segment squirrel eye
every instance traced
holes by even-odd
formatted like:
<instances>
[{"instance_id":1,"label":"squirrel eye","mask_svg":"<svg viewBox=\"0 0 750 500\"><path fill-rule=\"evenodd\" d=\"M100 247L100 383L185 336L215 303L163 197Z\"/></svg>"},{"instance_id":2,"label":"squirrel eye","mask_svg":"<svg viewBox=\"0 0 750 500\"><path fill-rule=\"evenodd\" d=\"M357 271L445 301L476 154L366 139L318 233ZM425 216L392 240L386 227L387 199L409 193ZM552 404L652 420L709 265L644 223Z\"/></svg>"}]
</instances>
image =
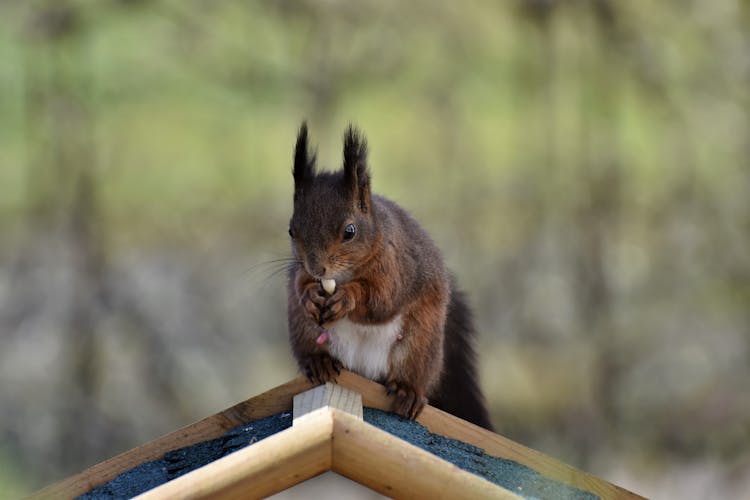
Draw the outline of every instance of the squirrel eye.
<instances>
[{"instance_id":1,"label":"squirrel eye","mask_svg":"<svg viewBox=\"0 0 750 500\"><path fill-rule=\"evenodd\" d=\"M356 228L354 224L349 224L345 227L344 231L343 240L346 241L350 241L355 236L356 232Z\"/></svg>"},{"instance_id":2,"label":"squirrel eye","mask_svg":"<svg viewBox=\"0 0 750 500\"><path fill-rule=\"evenodd\" d=\"M290 226L288 230L289 235L292 239L293 238L295 237L294 232L291 226Z\"/></svg>"}]
</instances>

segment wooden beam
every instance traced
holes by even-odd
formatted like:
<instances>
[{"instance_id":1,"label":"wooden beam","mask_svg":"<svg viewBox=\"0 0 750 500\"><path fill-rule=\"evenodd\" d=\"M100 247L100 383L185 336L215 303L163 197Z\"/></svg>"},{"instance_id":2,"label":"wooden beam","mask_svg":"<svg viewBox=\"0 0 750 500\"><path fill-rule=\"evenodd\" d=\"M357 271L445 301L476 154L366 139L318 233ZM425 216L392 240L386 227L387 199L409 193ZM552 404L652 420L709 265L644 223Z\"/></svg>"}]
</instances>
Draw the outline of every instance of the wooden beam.
<instances>
[{"instance_id":1,"label":"wooden beam","mask_svg":"<svg viewBox=\"0 0 750 500\"><path fill-rule=\"evenodd\" d=\"M138 496L138 500L152 500L175 499L183 500L216 499L220 500L264 498L331 469L332 457L333 416L328 408L302 416L294 426L206 465Z\"/></svg>"},{"instance_id":2,"label":"wooden beam","mask_svg":"<svg viewBox=\"0 0 750 500\"><path fill-rule=\"evenodd\" d=\"M333 470L386 496L398 498L456 498L521 500L519 495L466 471L380 429L356 418L347 413L331 409L334 415L332 464Z\"/></svg>"},{"instance_id":3,"label":"wooden beam","mask_svg":"<svg viewBox=\"0 0 750 500\"><path fill-rule=\"evenodd\" d=\"M118 475L144 462L157 459L169 451L219 437L229 430L239 425L284 411L291 411L293 396L314 387L305 377L300 376L282 385L233 406L223 411L180 429L148 443L120 454L103 462L93 466L78 474L47 487L32 495L31 499L50 499L54 500L74 498L112 480Z\"/></svg>"},{"instance_id":4,"label":"wooden beam","mask_svg":"<svg viewBox=\"0 0 750 500\"><path fill-rule=\"evenodd\" d=\"M447 413L433 407L427 407L418 420L432 432L438 434L472 444L484 449L487 454L502 458L509 459L529 467L546 477L595 494L603 499L624 500L642 499L643 497L629 491L551 457L470 423L459 419Z\"/></svg>"},{"instance_id":5,"label":"wooden beam","mask_svg":"<svg viewBox=\"0 0 750 500\"><path fill-rule=\"evenodd\" d=\"M626 500L643 498L638 495L590 474L577 469L556 459L465 421L431 406L427 406L417 420L431 432L472 444L485 450L488 454L501 458L509 459L529 467L546 477L595 494L604 499ZM343 372L338 380L339 384L362 393L365 406L390 411L392 401L386 394L383 386L350 372Z\"/></svg>"},{"instance_id":6,"label":"wooden beam","mask_svg":"<svg viewBox=\"0 0 750 500\"><path fill-rule=\"evenodd\" d=\"M393 402L393 398L386 393L385 387L373 381L346 370L342 370L337 379L336 383L353 391L361 394L364 407L376 408L386 411L391 411Z\"/></svg>"}]
</instances>

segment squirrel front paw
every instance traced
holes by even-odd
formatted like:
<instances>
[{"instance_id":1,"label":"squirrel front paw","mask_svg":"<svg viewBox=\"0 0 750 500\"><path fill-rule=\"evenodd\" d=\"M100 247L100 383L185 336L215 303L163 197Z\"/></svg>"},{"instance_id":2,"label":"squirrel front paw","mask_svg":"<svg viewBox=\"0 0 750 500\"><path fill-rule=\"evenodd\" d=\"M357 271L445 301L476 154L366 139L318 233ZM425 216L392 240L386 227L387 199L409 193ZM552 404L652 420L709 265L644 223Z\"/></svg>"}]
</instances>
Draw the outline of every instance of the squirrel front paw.
<instances>
[{"instance_id":1,"label":"squirrel front paw","mask_svg":"<svg viewBox=\"0 0 750 500\"><path fill-rule=\"evenodd\" d=\"M322 384L331 381L335 382L337 377L340 373L342 368L342 363L326 353L308 355L301 364L306 376L313 384Z\"/></svg>"},{"instance_id":2,"label":"squirrel front paw","mask_svg":"<svg viewBox=\"0 0 750 500\"><path fill-rule=\"evenodd\" d=\"M333 294L325 298L325 300L320 311L320 324L326 326L344 317L354 309L355 302L349 289L345 286L340 286Z\"/></svg>"},{"instance_id":3,"label":"squirrel front paw","mask_svg":"<svg viewBox=\"0 0 750 500\"><path fill-rule=\"evenodd\" d=\"M385 385L387 394L395 396L393 407L393 411L402 417L413 420L417 418L424 408L427 403L427 399L423 391L412 386L406 383L390 380Z\"/></svg>"},{"instance_id":4,"label":"squirrel front paw","mask_svg":"<svg viewBox=\"0 0 750 500\"><path fill-rule=\"evenodd\" d=\"M311 282L305 285L300 294L300 303L305 312L310 319L317 324L321 324L321 315L327 298L328 298L326 293L319 282Z\"/></svg>"}]
</instances>

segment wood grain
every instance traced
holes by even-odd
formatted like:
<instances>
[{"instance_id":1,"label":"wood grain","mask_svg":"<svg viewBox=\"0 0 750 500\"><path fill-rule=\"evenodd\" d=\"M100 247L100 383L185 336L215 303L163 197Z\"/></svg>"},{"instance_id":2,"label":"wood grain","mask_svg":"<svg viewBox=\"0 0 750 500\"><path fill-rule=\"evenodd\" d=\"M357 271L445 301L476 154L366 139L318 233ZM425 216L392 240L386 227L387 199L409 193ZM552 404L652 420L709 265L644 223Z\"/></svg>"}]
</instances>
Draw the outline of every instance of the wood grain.
<instances>
[{"instance_id":1,"label":"wood grain","mask_svg":"<svg viewBox=\"0 0 750 500\"><path fill-rule=\"evenodd\" d=\"M459 419L447 413L432 407L427 407L419 419L431 432L472 444L484 449L486 453L497 457L509 459L529 467L546 477L595 494L604 499L639 499L643 497L573 467L549 456L467 422Z\"/></svg>"},{"instance_id":2,"label":"wood grain","mask_svg":"<svg viewBox=\"0 0 750 500\"><path fill-rule=\"evenodd\" d=\"M394 498L463 498L520 500L519 496L480 477L469 473L379 429L346 412L326 406L298 418L293 427L147 492L136 498L144 500L185 499L191 500L216 499L261 498L287 488L328 470L332 470L379 492Z\"/></svg>"},{"instance_id":3,"label":"wood grain","mask_svg":"<svg viewBox=\"0 0 750 500\"><path fill-rule=\"evenodd\" d=\"M250 421L262 418L284 411L290 411L292 406L292 398L297 394L313 387L305 378L300 376L282 385L233 406L221 412L187 426L148 443L123 453L91 467L78 474L47 487L32 495L32 499L67 499L75 497L108 482L118 475L144 462L160 458L166 452L220 436L230 429Z\"/></svg>"},{"instance_id":4,"label":"wood grain","mask_svg":"<svg viewBox=\"0 0 750 500\"><path fill-rule=\"evenodd\" d=\"M363 417L363 409L362 398L360 393L340 385L334 384L330 382L306 391L295 396L293 400L293 416L295 424L299 417L316 410L325 407L329 407L350 413L361 420Z\"/></svg>"},{"instance_id":5,"label":"wood grain","mask_svg":"<svg viewBox=\"0 0 750 500\"><path fill-rule=\"evenodd\" d=\"M395 498L445 498L498 499L519 500L521 497L474 474L467 472L448 462L441 459L376 427L359 420L346 413L331 409L334 415L332 464L333 470L382 494Z\"/></svg>"},{"instance_id":6,"label":"wood grain","mask_svg":"<svg viewBox=\"0 0 750 500\"><path fill-rule=\"evenodd\" d=\"M427 406L416 420L431 432L462 441L482 448L490 455L511 460L529 467L546 477L595 494L604 499L622 500L644 498L638 495L588 473L579 470L558 460L458 418L431 406ZM339 384L362 393L364 406L389 411L393 400L387 396L383 386L350 372L343 372L338 380Z\"/></svg>"},{"instance_id":7,"label":"wood grain","mask_svg":"<svg viewBox=\"0 0 750 500\"><path fill-rule=\"evenodd\" d=\"M273 435L251 446L246 447L136 497L140 500L184 499L188 500L211 499L223 500L264 498L331 469L332 457L333 416L330 409L326 408L300 417L293 427Z\"/></svg>"}]
</instances>

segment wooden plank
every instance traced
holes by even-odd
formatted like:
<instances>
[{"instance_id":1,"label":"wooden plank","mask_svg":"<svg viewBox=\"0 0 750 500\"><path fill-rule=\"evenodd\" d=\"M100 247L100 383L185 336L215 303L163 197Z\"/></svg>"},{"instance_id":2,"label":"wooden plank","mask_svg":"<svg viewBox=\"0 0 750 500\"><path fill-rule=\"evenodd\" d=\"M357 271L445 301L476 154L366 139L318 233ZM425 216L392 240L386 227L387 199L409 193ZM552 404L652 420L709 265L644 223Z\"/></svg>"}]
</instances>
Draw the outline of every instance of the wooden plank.
<instances>
[{"instance_id":1,"label":"wooden plank","mask_svg":"<svg viewBox=\"0 0 750 500\"><path fill-rule=\"evenodd\" d=\"M347 370L342 370L337 379L336 383L362 395L363 406L380 409L386 411L391 411L393 399L386 394L385 387L371 380L367 379Z\"/></svg>"},{"instance_id":2,"label":"wooden plank","mask_svg":"<svg viewBox=\"0 0 750 500\"><path fill-rule=\"evenodd\" d=\"M126 471L141 463L159 458L169 451L221 436L228 430L244 423L262 418L284 411L290 411L292 407L292 398L297 394L313 387L305 377L300 376L284 384L193 424L187 426L148 443L123 453L91 467L76 475L47 487L32 495L32 499L67 499L75 497L108 482L121 473Z\"/></svg>"},{"instance_id":3,"label":"wooden plank","mask_svg":"<svg viewBox=\"0 0 750 500\"><path fill-rule=\"evenodd\" d=\"M293 397L293 416L295 424L299 417L311 412L325 407L329 407L350 413L361 420L363 416L362 396L358 393L341 385L334 384L330 382L306 391Z\"/></svg>"},{"instance_id":4,"label":"wooden plank","mask_svg":"<svg viewBox=\"0 0 750 500\"><path fill-rule=\"evenodd\" d=\"M604 499L639 499L643 497L569 465L533 449L524 446L511 440L453 416L434 407L427 407L417 421L426 426L431 432L472 444L484 449L488 454L498 457L509 459L532 468L544 476L569 485L595 494Z\"/></svg>"},{"instance_id":5,"label":"wooden plank","mask_svg":"<svg viewBox=\"0 0 750 500\"><path fill-rule=\"evenodd\" d=\"M357 419L347 413L331 409L334 415L332 470L390 497L401 498L447 498L498 499L519 500L521 497L474 474L468 472L380 429Z\"/></svg>"},{"instance_id":6,"label":"wooden plank","mask_svg":"<svg viewBox=\"0 0 750 500\"><path fill-rule=\"evenodd\" d=\"M188 500L209 499L241 499L264 498L331 469L332 457L333 418L329 408L304 415L293 427L280 432L248 447L244 448L138 496L139 500L184 499Z\"/></svg>"},{"instance_id":7,"label":"wooden plank","mask_svg":"<svg viewBox=\"0 0 750 500\"><path fill-rule=\"evenodd\" d=\"M579 470L558 460L458 418L431 406L427 406L417 420L431 432L462 441L482 448L489 454L497 457L509 459L529 467L546 477L598 495L603 499L634 499L643 498L638 495L588 473ZM391 399L386 394L383 386L350 372L343 372L337 382L351 389L362 393L365 406L389 411L391 407Z\"/></svg>"}]
</instances>

